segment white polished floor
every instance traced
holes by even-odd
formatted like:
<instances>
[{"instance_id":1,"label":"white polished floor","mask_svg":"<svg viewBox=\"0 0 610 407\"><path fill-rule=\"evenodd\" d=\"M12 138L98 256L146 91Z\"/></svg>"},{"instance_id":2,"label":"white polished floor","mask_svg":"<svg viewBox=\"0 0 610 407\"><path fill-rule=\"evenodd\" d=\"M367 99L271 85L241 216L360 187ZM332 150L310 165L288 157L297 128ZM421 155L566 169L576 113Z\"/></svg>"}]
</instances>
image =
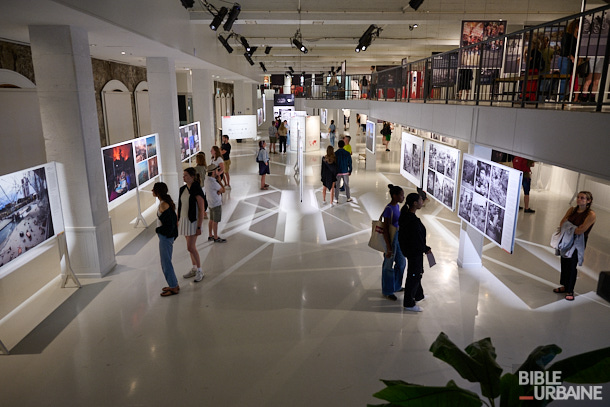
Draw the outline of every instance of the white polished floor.
<instances>
[{"instance_id":1,"label":"white polished floor","mask_svg":"<svg viewBox=\"0 0 610 407\"><path fill-rule=\"evenodd\" d=\"M299 202L298 188L293 172L295 154L271 156L270 190L260 192L253 143L233 144L231 190L225 194L219 235L229 240L226 244L208 243L203 235L198 244L206 276L200 284L180 277L191 267L183 237L175 241L174 262L182 290L178 296L163 298L158 295L165 282L160 269L156 236L152 225L117 255L118 267L104 279L83 281L84 286L0 360L0 406L360 406L382 402L371 395L384 387L379 379L399 379L426 385L444 385L450 380L477 392L479 386L463 381L451 367L433 357L428 348L442 330L463 349L473 341L490 336L496 348L498 361L505 371L513 371L536 346L554 343L563 348L560 358L610 345L610 304L595 294L599 270L610 270L610 216L599 210L576 288L577 298L571 303L551 291L559 282L559 261L548 246L549 237L567 208L569 197L533 190L531 204L536 214L519 214L516 252L508 254L486 240L482 269L461 269L456 266L460 225L458 217L432 200L419 214L427 228L429 242L439 264L425 271L423 285L428 298L422 302L423 313L404 312L400 303L382 298L380 285L382 255L367 248L371 218L377 218L388 200L387 183L395 183L413 193L414 187L398 174L398 142L390 153L378 149L377 172L367 172L354 153L355 170L350 180L354 202L333 206L321 204L320 154L307 154L303 202ZM610 386L604 387L604 398L610 401Z\"/></svg>"}]
</instances>

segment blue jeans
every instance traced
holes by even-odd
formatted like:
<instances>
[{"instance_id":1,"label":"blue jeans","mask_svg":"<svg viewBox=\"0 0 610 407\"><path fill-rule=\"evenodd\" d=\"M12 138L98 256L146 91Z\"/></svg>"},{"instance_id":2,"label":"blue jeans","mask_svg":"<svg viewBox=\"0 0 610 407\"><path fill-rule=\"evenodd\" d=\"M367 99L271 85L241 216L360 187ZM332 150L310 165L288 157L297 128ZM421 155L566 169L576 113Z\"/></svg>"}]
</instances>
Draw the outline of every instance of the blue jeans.
<instances>
[{"instance_id":1,"label":"blue jeans","mask_svg":"<svg viewBox=\"0 0 610 407\"><path fill-rule=\"evenodd\" d=\"M398 243L398 232L396 232L392 243L393 256L389 258L384 256L382 268L382 295L390 295L400 290L406 264L406 260L401 251L400 246Z\"/></svg>"},{"instance_id":2,"label":"blue jeans","mask_svg":"<svg viewBox=\"0 0 610 407\"><path fill-rule=\"evenodd\" d=\"M572 73L572 61L567 57L559 57L559 64L560 74L564 75ZM569 98L569 90L566 95L566 83L569 79L560 79L560 85L559 94L560 98Z\"/></svg>"},{"instance_id":3,"label":"blue jeans","mask_svg":"<svg viewBox=\"0 0 610 407\"><path fill-rule=\"evenodd\" d=\"M330 145L334 147L335 147L335 140L336 136L334 132L331 132L329 135Z\"/></svg>"},{"instance_id":4,"label":"blue jeans","mask_svg":"<svg viewBox=\"0 0 610 407\"><path fill-rule=\"evenodd\" d=\"M159 241L159 246L160 258L162 270L168 285L170 288L174 288L178 286L178 282L176 277L172 263L172 258L174 238L172 237L168 238L158 233Z\"/></svg>"}]
</instances>

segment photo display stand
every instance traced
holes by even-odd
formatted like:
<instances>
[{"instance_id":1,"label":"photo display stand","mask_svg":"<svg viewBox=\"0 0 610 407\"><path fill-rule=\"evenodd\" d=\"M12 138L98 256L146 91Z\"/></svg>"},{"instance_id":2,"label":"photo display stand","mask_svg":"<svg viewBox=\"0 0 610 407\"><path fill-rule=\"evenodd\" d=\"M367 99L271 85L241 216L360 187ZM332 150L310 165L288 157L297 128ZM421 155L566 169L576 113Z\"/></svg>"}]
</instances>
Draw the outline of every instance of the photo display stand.
<instances>
[{"instance_id":1,"label":"photo display stand","mask_svg":"<svg viewBox=\"0 0 610 407\"><path fill-rule=\"evenodd\" d=\"M426 141L425 145L424 190L432 197L450 210L455 211L457 191L456 185L458 180L460 151L442 144L430 141Z\"/></svg>"},{"instance_id":2,"label":"photo display stand","mask_svg":"<svg viewBox=\"0 0 610 407\"><path fill-rule=\"evenodd\" d=\"M513 253L522 178L522 172L491 161L482 159L468 154L463 154L462 173L458 215L461 219L509 253Z\"/></svg>"},{"instance_id":3,"label":"photo display stand","mask_svg":"<svg viewBox=\"0 0 610 407\"><path fill-rule=\"evenodd\" d=\"M406 131L402 131L401 147L400 174L406 179L414 184L417 188L422 188L422 178L424 140Z\"/></svg>"}]
</instances>

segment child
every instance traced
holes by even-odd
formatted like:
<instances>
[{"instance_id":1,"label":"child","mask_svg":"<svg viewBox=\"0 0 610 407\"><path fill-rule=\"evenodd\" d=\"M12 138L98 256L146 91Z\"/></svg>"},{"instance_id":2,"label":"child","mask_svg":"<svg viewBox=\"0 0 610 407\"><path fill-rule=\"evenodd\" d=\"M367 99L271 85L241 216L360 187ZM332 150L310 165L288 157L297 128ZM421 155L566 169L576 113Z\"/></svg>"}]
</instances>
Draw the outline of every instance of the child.
<instances>
[{"instance_id":1,"label":"child","mask_svg":"<svg viewBox=\"0 0 610 407\"><path fill-rule=\"evenodd\" d=\"M217 178L220 173L220 169L216 164L212 164L207 167L207 179L205 183L205 191L208 202L209 212L209 223L208 221L209 234L208 241L213 241L217 243L223 243L227 240L218 236L218 224L221 220L222 210L222 195L225 191L225 188L218 182Z\"/></svg>"}]
</instances>

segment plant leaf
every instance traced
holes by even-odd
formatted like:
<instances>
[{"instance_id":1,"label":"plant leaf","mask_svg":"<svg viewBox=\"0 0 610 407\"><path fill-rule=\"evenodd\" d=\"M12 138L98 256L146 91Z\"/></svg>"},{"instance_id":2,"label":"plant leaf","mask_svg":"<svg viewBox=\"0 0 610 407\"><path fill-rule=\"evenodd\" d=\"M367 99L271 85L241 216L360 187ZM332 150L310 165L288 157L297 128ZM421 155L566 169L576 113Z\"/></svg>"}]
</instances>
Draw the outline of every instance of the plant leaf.
<instances>
[{"instance_id":1,"label":"plant leaf","mask_svg":"<svg viewBox=\"0 0 610 407\"><path fill-rule=\"evenodd\" d=\"M597 384L610 382L610 347L609 347L573 356L555 363L549 367L548 371L560 371L563 382L583 384Z\"/></svg>"},{"instance_id":2,"label":"plant leaf","mask_svg":"<svg viewBox=\"0 0 610 407\"><path fill-rule=\"evenodd\" d=\"M481 370L481 365L457 347L448 337L444 332L441 332L429 349L435 357L449 364L459 373L461 377L471 382L479 382L479 377L477 373Z\"/></svg>"},{"instance_id":3,"label":"plant leaf","mask_svg":"<svg viewBox=\"0 0 610 407\"><path fill-rule=\"evenodd\" d=\"M381 380L386 384L386 388L374 394L374 397L390 402L389 406L427 407L431 406L440 407L480 407L483 403L477 394L467 390L458 387L453 381L449 381L445 387L423 386L402 381L397 381Z\"/></svg>"},{"instance_id":4,"label":"plant leaf","mask_svg":"<svg viewBox=\"0 0 610 407\"><path fill-rule=\"evenodd\" d=\"M496 354L490 338L487 338L474 342L465 349L466 353L481 365L481 370L477 373L481 387L482 394L486 397L494 399L500 395L500 379L502 372L502 368L496 363Z\"/></svg>"},{"instance_id":5,"label":"plant leaf","mask_svg":"<svg viewBox=\"0 0 610 407\"><path fill-rule=\"evenodd\" d=\"M544 370L545 366L553 360L556 355L562 352L561 348L554 344L549 345L537 346L529 355L525 362L519 367L518 371L533 371Z\"/></svg>"}]
</instances>

